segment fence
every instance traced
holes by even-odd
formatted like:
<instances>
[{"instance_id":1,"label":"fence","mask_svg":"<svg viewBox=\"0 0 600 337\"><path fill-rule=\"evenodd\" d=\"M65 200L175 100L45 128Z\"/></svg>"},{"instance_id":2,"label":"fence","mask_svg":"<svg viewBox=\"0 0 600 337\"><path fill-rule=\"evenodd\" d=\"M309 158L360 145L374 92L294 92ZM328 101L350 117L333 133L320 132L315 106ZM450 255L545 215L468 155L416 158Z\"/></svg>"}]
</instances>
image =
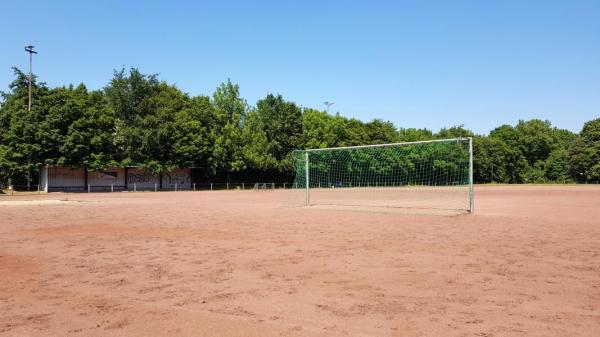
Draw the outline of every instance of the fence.
<instances>
[{"instance_id":1,"label":"fence","mask_svg":"<svg viewBox=\"0 0 600 337\"><path fill-rule=\"evenodd\" d=\"M177 184L167 188L160 188L157 183L153 186L139 186L134 183L127 186L121 185L89 185L85 188L81 186L71 186L49 187L47 192L81 193L84 192L121 192L125 191L132 192L141 192L180 191L225 191L229 190L233 191L248 190L269 190L290 189L294 188L293 183L284 182L284 183L265 182L241 183L193 183L189 186L183 187ZM27 195L44 193L44 186L35 184L25 185L12 185L8 186L0 184L0 195ZM595 182L589 183L566 183L566 185L599 184L600 182ZM548 185L561 184L555 182L541 185ZM324 188L329 186L319 186Z\"/></svg>"},{"instance_id":2,"label":"fence","mask_svg":"<svg viewBox=\"0 0 600 337\"><path fill-rule=\"evenodd\" d=\"M22 195L39 194L43 193L43 186L35 184L25 185L13 185L5 186L0 183L0 192L1 192L7 195Z\"/></svg>"},{"instance_id":3,"label":"fence","mask_svg":"<svg viewBox=\"0 0 600 337\"><path fill-rule=\"evenodd\" d=\"M153 185L132 183L126 185L93 185L89 184L85 187L81 186L54 186L48 187L48 192L80 193L105 192L149 192L172 191L218 191L265 190L288 189L292 188L293 184L285 182L281 183L267 182L256 182L248 183L244 182L238 183L195 183L183 185L175 184L168 187L160 187L158 183ZM12 185L4 189L4 193L10 195L40 193L44 193L44 186L40 185ZM1 191L3 186L0 186Z\"/></svg>"},{"instance_id":4,"label":"fence","mask_svg":"<svg viewBox=\"0 0 600 337\"><path fill-rule=\"evenodd\" d=\"M195 183L184 185L175 184L169 187L159 187L158 183L153 186L149 186L146 184L137 186L139 185L135 183L129 184L126 189L125 186L96 186L88 185L88 192L114 192L121 191L138 192L149 191L153 192L166 191L208 191L239 190L265 190L288 189L292 188L293 183L279 183L269 182L271 183L262 182L248 183L242 182L240 183Z\"/></svg>"}]
</instances>

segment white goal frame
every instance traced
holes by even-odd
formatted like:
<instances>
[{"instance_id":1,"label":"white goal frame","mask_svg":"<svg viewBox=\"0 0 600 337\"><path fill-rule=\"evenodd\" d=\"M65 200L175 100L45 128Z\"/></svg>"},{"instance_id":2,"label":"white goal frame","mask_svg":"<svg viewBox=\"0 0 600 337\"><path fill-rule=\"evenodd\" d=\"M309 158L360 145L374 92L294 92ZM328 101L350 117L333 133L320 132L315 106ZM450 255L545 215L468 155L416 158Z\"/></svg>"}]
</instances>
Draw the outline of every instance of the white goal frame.
<instances>
[{"instance_id":1,"label":"white goal frame","mask_svg":"<svg viewBox=\"0 0 600 337\"><path fill-rule=\"evenodd\" d=\"M473 176L473 137L459 137L455 138L439 139L434 140L420 141L406 142L370 145L352 146L340 147L322 148L310 149L304 150L305 154L305 167L306 171L305 176L305 205L310 206L310 171L309 153L314 152L337 150L380 147L399 146L406 146L411 145L454 141L458 142L463 141L468 141L469 157L469 179L468 183L469 203L469 213L474 215L474 199Z\"/></svg>"}]
</instances>

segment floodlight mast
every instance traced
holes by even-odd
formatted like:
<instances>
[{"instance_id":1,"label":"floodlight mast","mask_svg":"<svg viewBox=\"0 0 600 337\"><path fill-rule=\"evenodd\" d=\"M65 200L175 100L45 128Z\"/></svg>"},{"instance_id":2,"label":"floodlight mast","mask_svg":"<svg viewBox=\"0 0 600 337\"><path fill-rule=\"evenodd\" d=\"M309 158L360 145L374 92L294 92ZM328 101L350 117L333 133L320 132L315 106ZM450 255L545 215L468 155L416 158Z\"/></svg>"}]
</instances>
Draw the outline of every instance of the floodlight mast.
<instances>
[{"instance_id":1,"label":"floodlight mast","mask_svg":"<svg viewBox=\"0 0 600 337\"><path fill-rule=\"evenodd\" d=\"M37 54L37 52L33 50L34 46L32 45L27 45L29 46L25 46L25 51L29 53L30 62L29 63L30 67L29 72L28 86L29 86L28 107L28 111L32 110L31 109L32 101L32 56L33 54Z\"/></svg>"},{"instance_id":2,"label":"floodlight mast","mask_svg":"<svg viewBox=\"0 0 600 337\"><path fill-rule=\"evenodd\" d=\"M322 104L326 105L326 110L328 114L329 112L329 110L330 106L336 104L333 102L326 101Z\"/></svg>"}]
</instances>

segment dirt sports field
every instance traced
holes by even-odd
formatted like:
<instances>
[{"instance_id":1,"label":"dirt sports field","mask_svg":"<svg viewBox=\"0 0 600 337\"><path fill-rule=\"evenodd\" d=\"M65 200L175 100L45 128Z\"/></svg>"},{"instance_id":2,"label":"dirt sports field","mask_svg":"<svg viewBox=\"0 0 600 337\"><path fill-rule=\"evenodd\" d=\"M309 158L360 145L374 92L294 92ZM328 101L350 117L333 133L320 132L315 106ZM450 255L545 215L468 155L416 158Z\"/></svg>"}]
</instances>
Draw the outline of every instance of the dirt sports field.
<instances>
[{"instance_id":1,"label":"dirt sports field","mask_svg":"<svg viewBox=\"0 0 600 337\"><path fill-rule=\"evenodd\" d=\"M600 186L501 186L476 188L476 216L444 216L404 215L284 207L285 191L261 191L69 194L69 203L57 201L66 197L62 194L22 197L0 196L0 336L489 336L600 336Z\"/></svg>"}]
</instances>

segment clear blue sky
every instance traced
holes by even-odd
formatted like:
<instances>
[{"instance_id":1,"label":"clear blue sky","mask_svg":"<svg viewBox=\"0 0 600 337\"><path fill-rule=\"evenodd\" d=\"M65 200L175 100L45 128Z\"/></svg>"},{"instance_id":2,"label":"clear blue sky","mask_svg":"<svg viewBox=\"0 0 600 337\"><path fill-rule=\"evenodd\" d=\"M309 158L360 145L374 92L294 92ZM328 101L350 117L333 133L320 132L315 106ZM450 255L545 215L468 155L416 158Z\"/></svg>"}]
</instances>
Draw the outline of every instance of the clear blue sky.
<instances>
[{"instance_id":1,"label":"clear blue sky","mask_svg":"<svg viewBox=\"0 0 600 337\"><path fill-rule=\"evenodd\" d=\"M34 72L51 86L85 83L91 90L105 86L116 68L138 67L144 73L154 73L192 95L211 94L219 83L229 78L240 85L243 96L252 104L268 93L278 93L300 105L324 109L325 100L336 102L330 111L365 120L379 118L392 121L399 127L425 127L436 130L441 127L463 124L479 133L485 133L503 123L515 124L518 119L540 118L549 120L558 127L579 131L584 121L600 117L600 1L355 1L213 1L52 1L29 1L7 1L2 5L0 55L0 90L5 90L12 79L11 65L27 70L28 60L22 46L32 43L39 52L34 61Z\"/></svg>"}]
</instances>

